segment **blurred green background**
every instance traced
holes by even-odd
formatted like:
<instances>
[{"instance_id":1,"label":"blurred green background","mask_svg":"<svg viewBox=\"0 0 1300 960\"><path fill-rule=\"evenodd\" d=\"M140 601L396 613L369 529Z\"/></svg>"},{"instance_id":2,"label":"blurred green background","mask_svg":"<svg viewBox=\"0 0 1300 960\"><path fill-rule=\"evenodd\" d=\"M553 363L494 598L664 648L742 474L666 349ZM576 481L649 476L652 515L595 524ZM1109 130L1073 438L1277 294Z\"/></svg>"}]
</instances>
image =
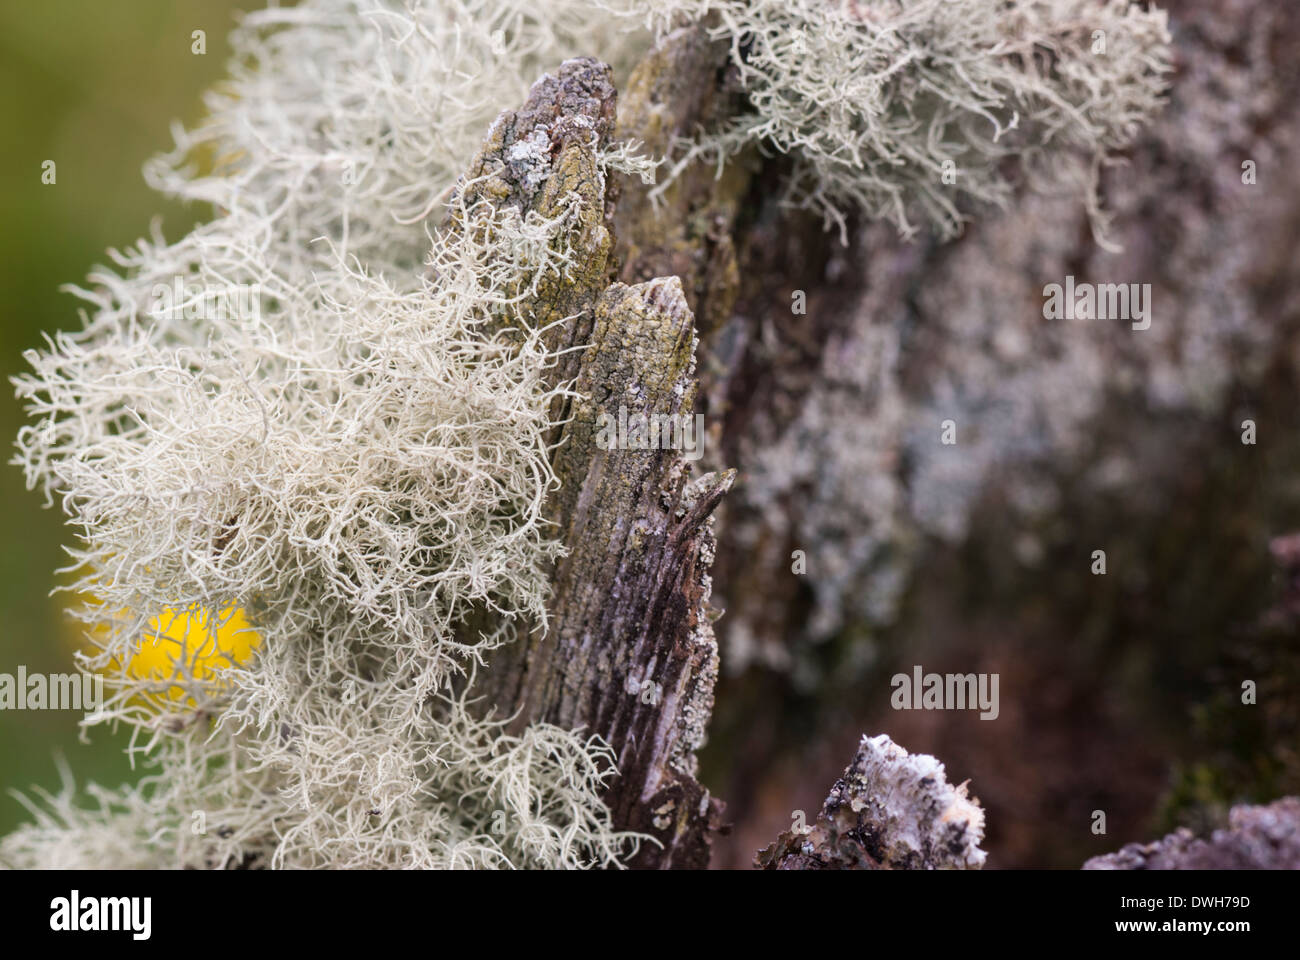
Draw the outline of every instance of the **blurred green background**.
<instances>
[{"instance_id":1,"label":"blurred green background","mask_svg":"<svg viewBox=\"0 0 1300 960\"><path fill-rule=\"evenodd\" d=\"M25 369L21 352L41 344L41 332L78 325L78 300L58 288L65 283L81 283L93 264L106 262L106 248L126 246L147 233L151 217L161 215L164 235L173 240L210 215L206 208L187 208L149 191L140 172L145 159L171 146L170 122L194 123L203 116L201 93L224 74L229 51L226 38L238 12L266 5L256 0L130 0L44 0L0 5L0 119L4 148L0 163L0 334L0 436L5 454L0 470L0 613L0 672L13 674L21 663L31 672L69 672L77 633L63 614L63 595L50 596L62 558L61 546L71 539L57 508L43 509L41 496L26 489L20 469L8 463L13 438L25 418L7 379ZM96 728L90 745L78 743L78 712L5 710L0 721L0 835L27 817L9 790L58 786L55 753L64 753L78 779L116 785L132 776L117 739ZM42 163L56 161L57 182L42 185ZM192 53L194 30L205 30L206 54Z\"/></svg>"}]
</instances>

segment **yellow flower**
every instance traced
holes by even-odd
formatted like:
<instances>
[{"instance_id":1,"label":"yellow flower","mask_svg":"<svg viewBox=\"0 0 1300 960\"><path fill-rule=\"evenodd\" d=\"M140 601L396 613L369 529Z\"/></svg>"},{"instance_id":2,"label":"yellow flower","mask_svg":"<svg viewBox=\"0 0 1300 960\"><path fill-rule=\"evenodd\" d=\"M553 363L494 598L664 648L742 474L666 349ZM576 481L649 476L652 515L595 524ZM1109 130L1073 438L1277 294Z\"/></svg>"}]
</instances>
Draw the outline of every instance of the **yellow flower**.
<instances>
[{"instance_id":1,"label":"yellow flower","mask_svg":"<svg viewBox=\"0 0 1300 960\"><path fill-rule=\"evenodd\" d=\"M261 637L251 626L242 608L231 605L214 618L208 608L194 605L186 609L167 608L150 620L137 648L127 661L125 674L137 680L159 682L176 681L160 693L148 695L147 699L164 695L175 701L184 697L186 677L218 687L222 684L220 672L231 665L246 665L261 642ZM95 627L90 636L105 639L106 627Z\"/></svg>"},{"instance_id":2,"label":"yellow flower","mask_svg":"<svg viewBox=\"0 0 1300 960\"><path fill-rule=\"evenodd\" d=\"M151 621L138 649L127 664L127 674L140 680L167 680L187 673L195 680L219 680L218 674L223 668L246 663L262 640L249 624L242 607L228 607L214 620L207 608L195 605L185 610L167 608ZM167 690L170 697L176 700L183 695L182 685L175 684Z\"/></svg>"}]
</instances>

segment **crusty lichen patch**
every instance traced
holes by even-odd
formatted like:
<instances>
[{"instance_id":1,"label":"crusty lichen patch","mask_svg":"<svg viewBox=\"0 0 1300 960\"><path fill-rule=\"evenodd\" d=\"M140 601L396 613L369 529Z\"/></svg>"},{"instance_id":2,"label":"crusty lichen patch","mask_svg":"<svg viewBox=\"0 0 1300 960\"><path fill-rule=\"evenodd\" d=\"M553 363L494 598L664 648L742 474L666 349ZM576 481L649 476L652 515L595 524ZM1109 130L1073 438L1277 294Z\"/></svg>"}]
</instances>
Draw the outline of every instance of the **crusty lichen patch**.
<instances>
[{"instance_id":1,"label":"crusty lichen patch","mask_svg":"<svg viewBox=\"0 0 1300 960\"><path fill-rule=\"evenodd\" d=\"M789 831L756 856L756 865L769 869L979 869L987 856L978 846L983 841L984 815L977 801L969 795L965 783L952 787L946 780L943 764L928 754L911 755L884 735L863 737L853 761L832 788L814 825L807 832Z\"/></svg>"}]
</instances>

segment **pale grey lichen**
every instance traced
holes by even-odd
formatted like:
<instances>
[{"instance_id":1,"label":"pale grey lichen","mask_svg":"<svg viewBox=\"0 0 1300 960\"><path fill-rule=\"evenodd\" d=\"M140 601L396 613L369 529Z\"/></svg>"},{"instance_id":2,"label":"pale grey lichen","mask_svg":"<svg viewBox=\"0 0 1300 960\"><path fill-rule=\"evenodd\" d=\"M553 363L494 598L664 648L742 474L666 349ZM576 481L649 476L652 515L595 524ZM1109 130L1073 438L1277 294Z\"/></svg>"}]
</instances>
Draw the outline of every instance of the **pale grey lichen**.
<instances>
[{"instance_id":1,"label":"pale grey lichen","mask_svg":"<svg viewBox=\"0 0 1300 960\"><path fill-rule=\"evenodd\" d=\"M62 503L82 541L72 552L92 653L84 665L108 673L114 695L90 723L127 723L150 777L83 812L64 794L0 847L4 862L26 866L579 866L616 864L636 840L614 830L599 794L614 765L607 747L576 732L538 724L511 738L470 708L474 670L524 620L545 628L548 564L560 553L541 508L554 483L547 444L553 361L528 305L539 286L566 274L575 203L549 219L449 191L498 110L522 98L531 79L580 45L623 42L584 14L585 4L462 3L427 6L320 0L250 15L236 34L231 84L208 99L212 116L147 171L160 190L216 205L216 217L171 245L156 233L92 275L84 326L27 355L34 371L16 381L35 421L20 432L18 460L30 483ZM208 676L183 652L171 677L137 677L128 667L156 616L189 608L245 611L263 641L252 660ZM257 290L255 311L158 310L156 291L180 277L185 288ZM465 641L464 624L485 611L494 615L491 633ZM186 646L216 639L217 617ZM488 333L506 326L523 334L506 343ZM457 230L435 228L453 203ZM212 173L196 172L202 154L217 158Z\"/></svg>"},{"instance_id":2,"label":"pale grey lichen","mask_svg":"<svg viewBox=\"0 0 1300 960\"><path fill-rule=\"evenodd\" d=\"M910 753L885 735L862 737L853 760L833 786L814 824L788 831L756 856L756 864L767 869L982 869L987 855L980 847L984 837L984 812L964 783L953 786L947 780L943 764L930 755Z\"/></svg>"},{"instance_id":3,"label":"pale grey lichen","mask_svg":"<svg viewBox=\"0 0 1300 960\"><path fill-rule=\"evenodd\" d=\"M1006 161L1044 185L1073 187L1082 193L1101 239L1107 222L1096 197L1098 171L1115 151L1127 145L1160 106L1170 66L1166 14L1125 0L909 0L631 0L631 6L661 33L684 20L707 22L712 36L730 42L731 61L753 108L724 127L681 140L660 191L685 164L709 157L719 164L751 144L792 155L795 167L786 185L788 202L821 211L847 241L846 215L854 210L891 221L911 235L917 213L951 236L965 220L960 198L1002 203L1011 193Z\"/></svg>"}]
</instances>

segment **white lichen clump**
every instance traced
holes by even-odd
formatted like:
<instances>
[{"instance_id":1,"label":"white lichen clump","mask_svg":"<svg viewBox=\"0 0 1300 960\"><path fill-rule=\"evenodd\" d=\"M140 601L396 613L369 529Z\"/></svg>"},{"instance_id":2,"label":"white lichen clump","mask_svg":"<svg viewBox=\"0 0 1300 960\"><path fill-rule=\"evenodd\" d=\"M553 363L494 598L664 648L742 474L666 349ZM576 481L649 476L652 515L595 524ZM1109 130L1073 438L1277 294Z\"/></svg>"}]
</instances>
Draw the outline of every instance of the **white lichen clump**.
<instances>
[{"instance_id":1,"label":"white lichen clump","mask_svg":"<svg viewBox=\"0 0 1300 960\"><path fill-rule=\"evenodd\" d=\"M581 4L486 3L405 7L325 0L249 16L233 38L238 57L229 89L210 97L211 118L147 171L160 190L216 205L216 218L171 245L156 234L93 275L83 330L55 335L17 386L35 419L17 443L29 482L61 502L82 539L73 553L89 636L99 649L85 667L108 673L116 693L91 722L126 722L156 775L85 813L61 797L30 827L3 841L4 861L51 866L574 866L613 863L630 845L611 828L598 792L613 766L607 749L577 733L539 725L507 738L470 703L473 670L522 620L545 625L546 566L559 552L540 510L554 483L543 434L549 427L548 356L525 304L531 289L568 266L564 238L576 209L550 221L482 203L455 211L460 230L438 231L456 176L501 108L521 101L531 81L579 47L621 43L578 14ZM253 661L204 678L188 648L166 681L137 679L125 669L153 617L194 606L214 611L244 608L263 641ZM159 305L178 277L192 300ZM527 332L506 345L485 332L505 326ZM486 636L464 627L472 616L494 625ZM202 175L194 167L206 153L217 169Z\"/></svg>"},{"instance_id":2,"label":"white lichen clump","mask_svg":"<svg viewBox=\"0 0 1300 960\"><path fill-rule=\"evenodd\" d=\"M1006 161L1039 185L1080 190L1102 241L1107 221L1096 195L1099 169L1115 151L1127 145L1160 105L1170 67L1166 13L1123 0L676 0L632 0L660 32L685 19L710 23L712 35L731 43L731 61L753 108L722 129L707 131L678 144L678 168L702 156L723 159L752 145L793 155L795 168L786 185L788 203L817 209L846 236L846 213L857 210L873 219L889 219L907 236L914 232L917 215L951 236L967 218L958 203L963 198L1002 204L1012 192Z\"/></svg>"},{"instance_id":3,"label":"white lichen clump","mask_svg":"<svg viewBox=\"0 0 1300 960\"><path fill-rule=\"evenodd\" d=\"M980 869L987 855L979 846L984 837L984 816L982 808L970 797L965 782L953 787L946 779L944 765L935 758L924 754L912 754L885 735L862 738L857 755L828 799L827 806L846 803L878 840L885 862L903 864L913 860L955 869Z\"/></svg>"}]
</instances>

